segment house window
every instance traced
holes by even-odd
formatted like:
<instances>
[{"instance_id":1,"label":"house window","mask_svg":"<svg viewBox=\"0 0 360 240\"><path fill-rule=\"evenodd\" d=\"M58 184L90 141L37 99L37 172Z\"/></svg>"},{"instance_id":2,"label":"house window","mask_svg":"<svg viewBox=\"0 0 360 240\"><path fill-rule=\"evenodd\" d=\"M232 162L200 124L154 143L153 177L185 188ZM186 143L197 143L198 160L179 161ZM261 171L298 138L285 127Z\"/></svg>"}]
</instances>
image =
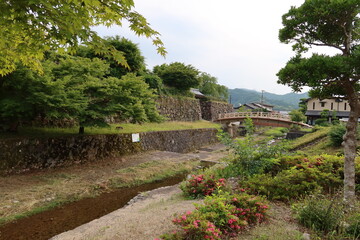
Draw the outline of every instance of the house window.
<instances>
[{"instance_id":1,"label":"house window","mask_svg":"<svg viewBox=\"0 0 360 240\"><path fill-rule=\"evenodd\" d=\"M333 110L333 103L331 103L331 110Z\"/></svg>"},{"instance_id":2,"label":"house window","mask_svg":"<svg viewBox=\"0 0 360 240\"><path fill-rule=\"evenodd\" d=\"M325 107L326 102L325 104L325 102L320 102L321 106L321 107Z\"/></svg>"},{"instance_id":3,"label":"house window","mask_svg":"<svg viewBox=\"0 0 360 240\"><path fill-rule=\"evenodd\" d=\"M347 103L344 103L344 110L347 110Z\"/></svg>"},{"instance_id":4,"label":"house window","mask_svg":"<svg viewBox=\"0 0 360 240\"><path fill-rule=\"evenodd\" d=\"M313 109L315 109L315 102L313 102Z\"/></svg>"}]
</instances>

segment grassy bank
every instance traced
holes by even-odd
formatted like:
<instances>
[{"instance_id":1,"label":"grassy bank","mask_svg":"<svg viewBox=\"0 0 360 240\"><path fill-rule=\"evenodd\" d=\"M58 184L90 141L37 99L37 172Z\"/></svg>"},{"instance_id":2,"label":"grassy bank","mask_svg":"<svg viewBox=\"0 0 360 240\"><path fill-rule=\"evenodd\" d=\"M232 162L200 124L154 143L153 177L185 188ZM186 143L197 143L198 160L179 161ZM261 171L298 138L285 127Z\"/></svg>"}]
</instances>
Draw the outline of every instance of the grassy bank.
<instances>
[{"instance_id":1,"label":"grassy bank","mask_svg":"<svg viewBox=\"0 0 360 240\"><path fill-rule=\"evenodd\" d=\"M108 127L85 127L85 134L89 135L108 134L131 133L135 133L155 131L183 130L186 129L213 128L219 129L222 125L206 121L197 121L193 122L172 122L154 123L132 124L128 123L118 124L112 124ZM16 133L0 133L0 138L25 137L56 137L74 135L78 135L78 126L68 128L46 127L19 127L18 132Z\"/></svg>"}]
</instances>

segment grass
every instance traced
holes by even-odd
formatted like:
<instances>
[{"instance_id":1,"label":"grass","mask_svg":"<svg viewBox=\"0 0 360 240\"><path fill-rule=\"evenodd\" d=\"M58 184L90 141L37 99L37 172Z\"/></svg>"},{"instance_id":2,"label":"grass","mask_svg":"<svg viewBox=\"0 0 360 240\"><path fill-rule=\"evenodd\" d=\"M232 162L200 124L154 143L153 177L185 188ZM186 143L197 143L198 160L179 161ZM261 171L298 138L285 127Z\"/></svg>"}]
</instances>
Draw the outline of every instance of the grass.
<instances>
[{"instance_id":1,"label":"grass","mask_svg":"<svg viewBox=\"0 0 360 240\"><path fill-rule=\"evenodd\" d=\"M276 137L280 137L284 136L285 133L289 131L288 128L280 127L274 127L276 128L271 128L267 130L263 133L265 136Z\"/></svg>"},{"instance_id":2,"label":"grass","mask_svg":"<svg viewBox=\"0 0 360 240\"><path fill-rule=\"evenodd\" d=\"M179 163L167 161L149 161L151 162L146 162L133 167L122 169L115 171L120 175L110 179L112 187L116 188L125 187L129 187L157 181L181 174L185 174L191 171L195 166L199 165L199 161L188 161Z\"/></svg>"},{"instance_id":3,"label":"grass","mask_svg":"<svg viewBox=\"0 0 360 240\"><path fill-rule=\"evenodd\" d=\"M222 125L206 121L184 122L178 122L173 121L173 122L152 123L134 124L127 123L119 124L112 124L108 127L85 127L85 135L113 134L126 133L135 133L155 131L183 130L186 129L213 128L219 129ZM36 127L19 127L18 133L0 133L0 138L29 137L58 137L65 136L78 135L78 127L65 128L49 127L44 128Z\"/></svg>"},{"instance_id":4,"label":"grass","mask_svg":"<svg viewBox=\"0 0 360 240\"><path fill-rule=\"evenodd\" d=\"M330 129L329 127L322 127L316 131L305 135L290 142L289 149L290 150L295 150L304 146L319 139L326 137Z\"/></svg>"}]
</instances>

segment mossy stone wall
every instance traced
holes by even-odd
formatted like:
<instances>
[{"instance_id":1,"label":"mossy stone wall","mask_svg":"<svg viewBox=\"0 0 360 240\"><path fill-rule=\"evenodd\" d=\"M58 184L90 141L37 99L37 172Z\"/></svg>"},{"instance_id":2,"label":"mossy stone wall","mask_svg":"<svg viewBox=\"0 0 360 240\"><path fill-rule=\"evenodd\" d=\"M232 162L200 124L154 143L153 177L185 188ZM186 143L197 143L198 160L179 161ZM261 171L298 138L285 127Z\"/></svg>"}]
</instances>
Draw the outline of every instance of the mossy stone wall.
<instances>
[{"instance_id":1,"label":"mossy stone wall","mask_svg":"<svg viewBox=\"0 0 360 240\"><path fill-rule=\"evenodd\" d=\"M168 131L140 133L140 142L132 142L132 134L93 135L51 138L7 139L0 140L0 174L18 173L36 169L45 169L71 165L93 161L97 161L109 157L113 157L140 152L142 151L155 150L179 152L188 152L217 141L216 135L217 129L194 129L190 130Z\"/></svg>"}]
</instances>

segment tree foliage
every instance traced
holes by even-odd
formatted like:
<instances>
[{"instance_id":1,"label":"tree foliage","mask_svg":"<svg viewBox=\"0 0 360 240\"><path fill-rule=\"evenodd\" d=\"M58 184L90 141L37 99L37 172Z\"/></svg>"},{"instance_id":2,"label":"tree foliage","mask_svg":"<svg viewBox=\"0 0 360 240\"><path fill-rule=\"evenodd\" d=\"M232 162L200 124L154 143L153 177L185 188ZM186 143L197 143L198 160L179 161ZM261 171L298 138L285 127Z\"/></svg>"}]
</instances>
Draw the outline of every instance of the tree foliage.
<instances>
[{"instance_id":1,"label":"tree foliage","mask_svg":"<svg viewBox=\"0 0 360 240\"><path fill-rule=\"evenodd\" d=\"M87 46L80 46L77 51L77 55L88 58L96 58L94 57L100 58L104 60L110 64L110 68L109 75L118 78L120 78L128 73L135 73L136 75L140 75L144 74L145 70L145 59L140 50L138 45L125 38L121 38L118 36L113 37L106 37L103 42L109 46L110 46L123 53L127 63L127 66L122 65L117 63L114 59L110 58L105 58L100 55L102 54L96 54L94 49L90 48Z\"/></svg>"},{"instance_id":2,"label":"tree foliage","mask_svg":"<svg viewBox=\"0 0 360 240\"><path fill-rule=\"evenodd\" d=\"M305 122L306 120L306 116L299 110L292 110L289 114L291 118L291 121L300 122Z\"/></svg>"},{"instance_id":3,"label":"tree foliage","mask_svg":"<svg viewBox=\"0 0 360 240\"><path fill-rule=\"evenodd\" d=\"M109 65L103 61L97 58L91 59L66 55L50 54L47 60L43 62L44 74L40 75L33 71L25 67L21 67L9 75L0 78L0 89L1 93L0 98L0 118L8 124L12 122L21 121L30 121L39 116L43 118L52 119L62 119L67 118L74 119L79 125L81 129L87 126L103 126L107 125L106 118L118 113L121 119L133 122L161 121L161 118L156 109L154 100L155 96L144 81L142 77L138 77L133 74L127 74L120 79L106 76L109 71Z\"/></svg>"},{"instance_id":4,"label":"tree foliage","mask_svg":"<svg viewBox=\"0 0 360 240\"><path fill-rule=\"evenodd\" d=\"M40 71L42 70L40 61L43 57L45 51L50 50L64 51L66 49L72 53L81 42L93 48L95 52L114 59L120 64L127 66L124 53L118 51L113 47L104 44L101 38L90 28L99 25L104 25L108 27L112 25L117 25L121 26L123 21L127 20L130 24L129 28L137 34L152 39L153 43L157 48L158 53L163 55L166 53L162 42L159 38L159 33L150 27L146 19L140 14L133 10L134 4L134 0L60 0L56 1L38 0L19 1L17 0L0 1L0 53L0 76L7 74L15 70L17 63L21 63L34 69Z\"/></svg>"},{"instance_id":5,"label":"tree foliage","mask_svg":"<svg viewBox=\"0 0 360 240\"><path fill-rule=\"evenodd\" d=\"M299 91L304 85L312 88L311 95L322 99L334 95L343 95L348 99L351 110L347 127L347 131L344 137L345 160L344 169L345 178L344 195L345 199L351 201L355 198L355 174L354 159L356 155L356 137L357 121L360 114L359 88L360 72L360 21L359 17L360 11L360 0L307 0L299 7L292 7L283 17L283 27L279 32L279 38L281 42L293 44L293 48L296 54L278 73L279 83L291 86L295 91ZM303 53L313 46L321 46L335 49L340 52L332 56L324 54L314 54L310 57L304 57Z\"/></svg>"},{"instance_id":6,"label":"tree foliage","mask_svg":"<svg viewBox=\"0 0 360 240\"><path fill-rule=\"evenodd\" d=\"M207 73L203 72L204 73L201 73L199 77L200 79L200 86L199 88L200 92L207 96L208 96L212 97L216 99L220 99L224 101L227 101L228 97L229 97L228 88L225 86L218 84L217 79L218 78L214 77Z\"/></svg>"},{"instance_id":7,"label":"tree foliage","mask_svg":"<svg viewBox=\"0 0 360 240\"><path fill-rule=\"evenodd\" d=\"M176 88L183 91L186 91L193 87L198 87L200 83L199 74L201 72L191 65L185 65L184 63L176 62L170 64L165 64L159 65L154 67L153 72L161 78L164 84L168 86Z\"/></svg>"}]
</instances>

